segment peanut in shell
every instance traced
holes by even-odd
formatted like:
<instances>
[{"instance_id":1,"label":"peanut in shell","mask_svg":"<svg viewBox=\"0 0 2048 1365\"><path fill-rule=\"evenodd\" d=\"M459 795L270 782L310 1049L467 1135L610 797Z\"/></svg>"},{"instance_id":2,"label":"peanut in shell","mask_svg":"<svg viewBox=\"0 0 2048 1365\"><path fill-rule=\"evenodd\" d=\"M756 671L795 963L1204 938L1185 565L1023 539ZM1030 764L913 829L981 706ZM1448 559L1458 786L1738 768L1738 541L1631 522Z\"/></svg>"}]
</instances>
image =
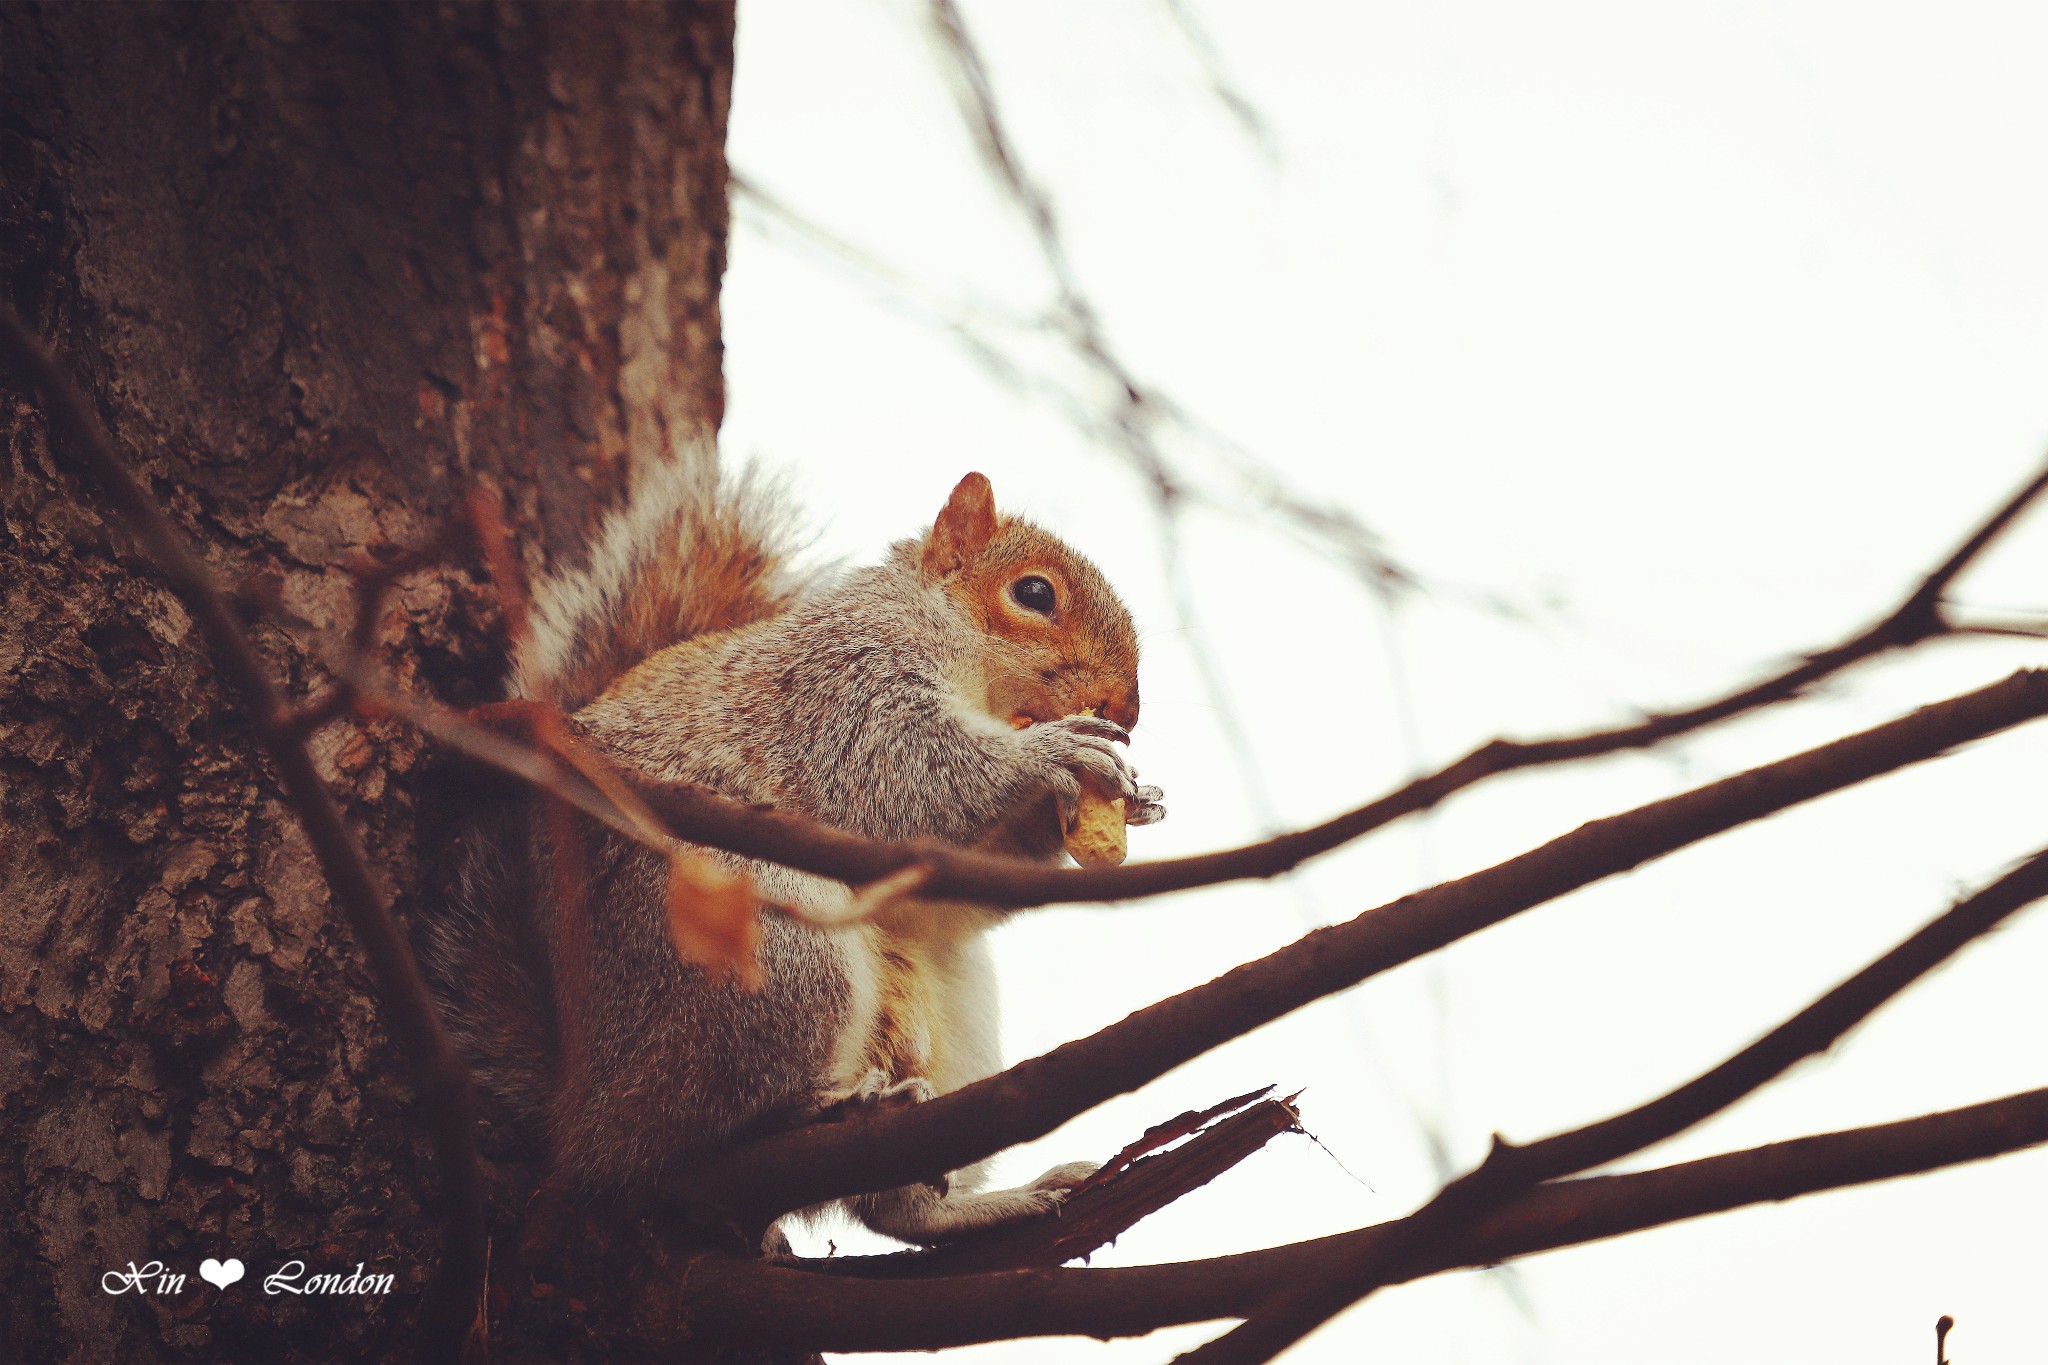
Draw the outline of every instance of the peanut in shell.
<instances>
[{"instance_id":1,"label":"peanut in shell","mask_svg":"<svg viewBox=\"0 0 2048 1365\"><path fill-rule=\"evenodd\" d=\"M1077 807L1075 818L1064 839L1066 851L1083 867L1117 866L1125 860L1127 850L1125 808L1122 798L1104 798L1085 788Z\"/></svg>"}]
</instances>

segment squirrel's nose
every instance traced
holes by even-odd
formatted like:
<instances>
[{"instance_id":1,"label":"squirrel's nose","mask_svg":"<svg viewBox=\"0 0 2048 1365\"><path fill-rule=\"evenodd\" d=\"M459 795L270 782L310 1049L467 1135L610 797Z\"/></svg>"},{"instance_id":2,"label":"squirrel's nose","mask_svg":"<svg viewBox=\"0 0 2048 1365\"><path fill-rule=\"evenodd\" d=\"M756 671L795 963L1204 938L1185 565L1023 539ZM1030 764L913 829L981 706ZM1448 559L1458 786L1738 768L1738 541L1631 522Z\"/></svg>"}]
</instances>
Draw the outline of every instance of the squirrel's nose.
<instances>
[{"instance_id":1,"label":"squirrel's nose","mask_svg":"<svg viewBox=\"0 0 2048 1365\"><path fill-rule=\"evenodd\" d=\"M1134 691L1130 696L1106 699L1098 703L1094 709L1096 714L1121 726L1128 730L1134 728L1138 721L1139 705Z\"/></svg>"}]
</instances>

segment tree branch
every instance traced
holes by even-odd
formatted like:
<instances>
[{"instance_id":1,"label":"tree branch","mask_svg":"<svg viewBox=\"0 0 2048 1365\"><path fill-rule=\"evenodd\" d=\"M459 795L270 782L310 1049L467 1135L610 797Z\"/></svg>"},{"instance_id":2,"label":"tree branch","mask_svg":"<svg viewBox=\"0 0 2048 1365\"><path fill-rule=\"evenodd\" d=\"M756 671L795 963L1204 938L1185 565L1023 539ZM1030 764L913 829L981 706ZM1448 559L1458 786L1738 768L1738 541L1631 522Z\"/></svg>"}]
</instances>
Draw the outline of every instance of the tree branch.
<instances>
[{"instance_id":1,"label":"tree branch","mask_svg":"<svg viewBox=\"0 0 2048 1365\"><path fill-rule=\"evenodd\" d=\"M1190 1365L1262 1365L1339 1312L1378 1289L1430 1244L1456 1240L1461 1231L1537 1184L1600 1165L1674 1136L1752 1093L1807 1056L1817 1054L1929 971L2048 892L2048 853L2043 851L1974 896L1965 899L1763 1037L1691 1081L1635 1109L1524 1146L1498 1139L1482 1164L1451 1183L1401 1224L1405 1233L1377 1244L1362 1256L1335 1259L1313 1277L1280 1290L1237 1328L1180 1358Z\"/></svg>"},{"instance_id":2,"label":"tree branch","mask_svg":"<svg viewBox=\"0 0 2048 1365\"><path fill-rule=\"evenodd\" d=\"M382 1019L410 1066L445 1188L443 1259L421 1312L434 1351L452 1358L455 1342L476 1315L485 1267L485 1196L474 1145L474 1103L468 1073L444 1033L411 954L304 743L308 730L280 695L242 628L229 600L149 492L127 470L80 392L11 310L0 306L0 360L42 396L54 454L97 485L129 533L133 535L195 618L217 668L250 709L255 733L362 949L376 984Z\"/></svg>"},{"instance_id":3,"label":"tree branch","mask_svg":"<svg viewBox=\"0 0 2048 1365\"><path fill-rule=\"evenodd\" d=\"M1077 1041L913 1109L787 1132L704 1158L671 1188L677 1197L718 1207L745 1221L766 1219L824 1200L912 1183L1044 1134L1071 1118L1261 1024L1565 893L1740 825L2048 713L2048 672L2021 671L2006 680L1812 750L1583 827L1490 869L1418 893L1323 930Z\"/></svg>"},{"instance_id":4,"label":"tree branch","mask_svg":"<svg viewBox=\"0 0 2048 1365\"><path fill-rule=\"evenodd\" d=\"M705 1254L679 1269L676 1293L686 1293L689 1332L768 1345L831 1351L926 1350L1027 1336L1086 1335L1104 1338L1140 1335L1168 1325L1243 1316L1277 1289L1325 1267L1333 1257L1363 1256L1380 1240L1402 1236L1397 1222L1280 1247L1191 1262L1136 1267L1027 1270L908 1281L849 1279ZM1486 1218L1454 1243L1435 1245L1397 1274L1402 1281L1628 1234L1721 1211L1953 1166L2048 1142L2048 1088L1907 1120L1797 1139L1641 1172L1576 1179L1539 1186Z\"/></svg>"}]
</instances>

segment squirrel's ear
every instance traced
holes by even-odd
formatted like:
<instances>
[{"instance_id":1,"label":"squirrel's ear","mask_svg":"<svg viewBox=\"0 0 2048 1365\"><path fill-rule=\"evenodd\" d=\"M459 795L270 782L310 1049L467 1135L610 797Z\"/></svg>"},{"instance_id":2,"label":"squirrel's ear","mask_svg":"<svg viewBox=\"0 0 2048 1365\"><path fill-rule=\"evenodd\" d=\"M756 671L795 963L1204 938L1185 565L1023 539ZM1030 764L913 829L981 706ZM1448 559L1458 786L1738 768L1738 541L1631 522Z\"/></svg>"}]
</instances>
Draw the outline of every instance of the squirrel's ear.
<instances>
[{"instance_id":1,"label":"squirrel's ear","mask_svg":"<svg viewBox=\"0 0 2048 1365\"><path fill-rule=\"evenodd\" d=\"M956 572L978 557L994 537L996 530L996 514L990 482L984 475L974 472L968 474L956 485L926 540L921 561L922 576L928 580L937 580Z\"/></svg>"}]
</instances>

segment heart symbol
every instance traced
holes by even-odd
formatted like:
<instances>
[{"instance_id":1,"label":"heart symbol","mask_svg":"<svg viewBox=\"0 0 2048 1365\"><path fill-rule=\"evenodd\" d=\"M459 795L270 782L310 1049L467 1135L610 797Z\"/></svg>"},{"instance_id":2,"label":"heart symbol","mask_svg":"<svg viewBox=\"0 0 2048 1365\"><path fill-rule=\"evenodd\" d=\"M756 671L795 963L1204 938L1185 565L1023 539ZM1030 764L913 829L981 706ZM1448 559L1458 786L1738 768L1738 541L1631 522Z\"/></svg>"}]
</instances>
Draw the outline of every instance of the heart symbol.
<instances>
[{"instance_id":1,"label":"heart symbol","mask_svg":"<svg viewBox=\"0 0 2048 1365\"><path fill-rule=\"evenodd\" d=\"M223 1289L244 1277L245 1271L243 1263L237 1258L230 1258L224 1262L211 1258L202 1261L199 1271L200 1277L218 1288Z\"/></svg>"}]
</instances>

